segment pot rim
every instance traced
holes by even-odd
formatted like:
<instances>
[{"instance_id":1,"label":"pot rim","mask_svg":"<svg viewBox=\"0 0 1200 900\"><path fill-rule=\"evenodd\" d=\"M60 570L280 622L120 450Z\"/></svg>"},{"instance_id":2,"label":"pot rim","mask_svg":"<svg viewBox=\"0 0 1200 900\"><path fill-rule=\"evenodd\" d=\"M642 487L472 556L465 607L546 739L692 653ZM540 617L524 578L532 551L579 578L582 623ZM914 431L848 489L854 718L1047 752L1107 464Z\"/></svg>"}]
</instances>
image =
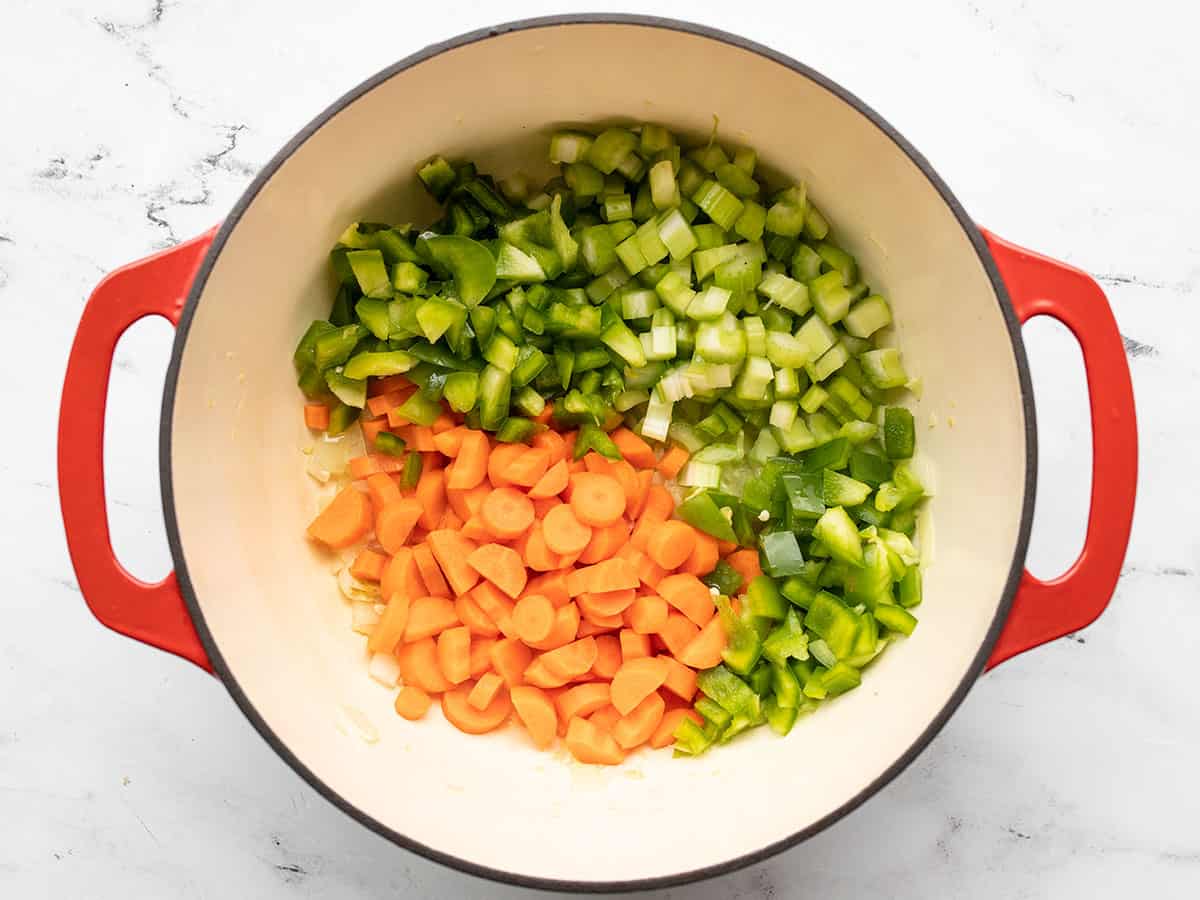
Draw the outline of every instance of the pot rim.
<instances>
[{"instance_id":1,"label":"pot rim","mask_svg":"<svg viewBox=\"0 0 1200 900\"><path fill-rule=\"evenodd\" d=\"M424 48L374 74L335 100L291 138L253 179L221 225L196 274L180 315L165 381L161 413L159 468L166 533L180 590L212 667L240 709L272 749L318 793L359 823L392 842L433 861L468 874L521 887L577 893L604 893L661 889L709 879L761 862L810 838L854 811L906 769L939 733L982 672L1005 622L1022 576L1032 523L1037 471L1037 434L1031 378L1020 329L1006 286L979 229L925 157L879 114L848 90L804 64L757 42L714 28L666 17L611 13L585 13L526 18L468 32ZM757 850L717 864L668 875L614 881L581 881L530 876L481 865L428 846L392 829L351 804L297 758L264 719L231 672L205 620L190 577L175 512L171 455L174 404L182 353L199 299L220 252L250 205L277 170L322 126L357 99L403 71L445 52L509 33L567 25L607 25L630 25L676 31L754 52L805 77L852 107L886 135L916 165L947 204L967 236L992 284L1011 342L1017 368L1025 426L1026 472L1018 534L1005 586L989 629L974 659L947 702L913 743L877 778L830 813L805 828Z\"/></svg>"}]
</instances>

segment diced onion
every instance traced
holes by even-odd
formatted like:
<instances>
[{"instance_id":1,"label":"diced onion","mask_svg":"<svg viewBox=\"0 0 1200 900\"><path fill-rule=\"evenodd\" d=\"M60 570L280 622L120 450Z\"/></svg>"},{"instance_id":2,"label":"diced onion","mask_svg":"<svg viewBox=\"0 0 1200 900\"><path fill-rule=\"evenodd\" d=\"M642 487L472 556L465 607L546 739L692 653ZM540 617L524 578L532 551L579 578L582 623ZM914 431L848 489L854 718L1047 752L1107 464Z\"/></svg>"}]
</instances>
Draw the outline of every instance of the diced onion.
<instances>
[{"instance_id":1,"label":"diced onion","mask_svg":"<svg viewBox=\"0 0 1200 900\"><path fill-rule=\"evenodd\" d=\"M395 687L400 678L400 670L398 658L393 653L373 653L369 660L368 671L371 677L387 687Z\"/></svg>"}]
</instances>

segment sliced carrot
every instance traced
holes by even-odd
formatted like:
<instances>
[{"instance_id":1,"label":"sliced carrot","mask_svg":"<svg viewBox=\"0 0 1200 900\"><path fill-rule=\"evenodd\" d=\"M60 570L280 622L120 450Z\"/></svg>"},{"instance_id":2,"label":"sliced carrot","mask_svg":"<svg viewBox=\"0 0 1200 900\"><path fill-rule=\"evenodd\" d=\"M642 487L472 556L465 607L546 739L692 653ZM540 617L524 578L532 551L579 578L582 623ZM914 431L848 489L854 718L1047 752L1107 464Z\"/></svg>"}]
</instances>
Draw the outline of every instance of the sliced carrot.
<instances>
[{"instance_id":1,"label":"sliced carrot","mask_svg":"<svg viewBox=\"0 0 1200 900\"><path fill-rule=\"evenodd\" d=\"M434 555L453 591L456 595L468 592L479 580L479 575L467 562L468 557L476 548L476 544L464 537L458 532L447 530L436 530L429 533L427 541Z\"/></svg>"},{"instance_id":2,"label":"sliced carrot","mask_svg":"<svg viewBox=\"0 0 1200 900\"><path fill-rule=\"evenodd\" d=\"M370 653L392 653L403 637L406 629L411 605L410 598L402 592L396 592L390 596L385 610L369 635L367 645Z\"/></svg>"},{"instance_id":3,"label":"sliced carrot","mask_svg":"<svg viewBox=\"0 0 1200 900\"><path fill-rule=\"evenodd\" d=\"M304 422L307 427L314 430L324 431L329 427L330 415L329 407L323 403L306 403L304 407Z\"/></svg>"},{"instance_id":4,"label":"sliced carrot","mask_svg":"<svg viewBox=\"0 0 1200 900\"><path fill-rule=\"evenodd\" d=\"M638 658L651 656L651 644L649 635L640 634L630 629L622 629L619 634L619 642L622 658L622 662Z\"/></svg>"},{"instance_id":5,"label":"sliced carrot","mask_svg":"<svg viewBox=\"0 0 1200 900\"><path fill-rule=\"evenodd\" d=\"M495 642L491 649L490 655L492 666L510 688L524 683L524 673L532 661L532 652L519 639L511 638L505 638Z\"/></svg>"},{"instance_id":6,"label":"sliced carrot","mask_svg":"<svg viewBox=\"0 0 1200 900\"><path fill-rule=\"evenodd\" d=\"M497 640L489 637L479 638L472 636L469 661L471 678L480 678L492 669L491 651Z\"/></svg>"},{"instance_id":7,"label":"sliced carrot","mask_svg":"<svg viewBox=\"0 0 1200 900\"><path fill-rule=\"evenodd\" d=\"M381 432L387 429L388 423L386 416L381 416L376 418L360 419L360 428L362 432L365 444L370 448L374 448L376 439Z\"/></svg>"},{"instance_id":8,"label":"sliced carrot","mask_svg":"<svg viewBox=\"0 0 1200 900\"><path fill-rule=\"evenodd\" d=\"M587 720L605 732L611 734L612 729L622 716L611 703L596 711L587 717Z\"/></svg>"},{"instance_id":9,"label":"sliced carrot","mask_svg":"<svg viewBox=\"0 0 1200 900\"><path fill-rule=\"evenodd\" d=\"M487 477L495 488L510 486L511 483L504 474L511 463L519 456L529 449L523 444L498 444L490 453L487 466Z\"/></svg>"},{"instance_id":10,"label":"sliced carrot","mask_svg":"<svg viewBox=\"0 0 1200 900\"><path fill-rule=\"evenodd\" d=\"M397 374L371 379L368 383L368 395L373 396L390 392L399 391L407 395L415 393L418 388L405 374Z\"/></svg>"},{"instance_id":11,"label":"sliced carrot","mask_svg":"<svg viewBox=\"0 0 1200 900\"><path fill-rule=\"evenodd\" d=\"M670 518L674 511L675 505L674 499L664 486L660 484L653 484L649 490L642 516L652 515L664 521Z\"/></svg>"},{"instance_id":12,"label":"sliced carrot","mask_svg":"<svg viewBox=\"0 0 1200 900\"><path fill-rule=\"evenodd\" d=\"M461 622L468 627L473 635L483 637L496 637L500 631L475 600L471 593L466 593L458 596L455 601L455 612Z\"/></svg>"},{"instance_id":13,"label":"sliced carrot","mask_svg":"<svg viewBox=\"0 0 1200 900\"><path fill-rule=\"evenodd\" d=\"M526 488L534 486L546 473L551 462L549 452L541 448L530 448L514 458L503 473L505 478L513 484Z\"/></svg>"},{"instance_id":14,"label":"sliced carrot","mask_svg":"<svg viewBox=\"0 0 1200 900\"><path fill-rule=\"evenodd\" d=\"M432 698L422 689L414 685L406 685L399 692L394 702L395 711L404 718L411 721L421 719L426 713L432 703Z\"/></svg>"},{"instance_id":15,"label":"sliced carrot","mask_svg":"<svg viewBox=\"0 0 1200 900\"><path fill-rule=\"evenodd\" d=\"M620 624L615 625L601 624L601 622L614 621L603 617L598 621L592 618L582 617L579 624L577 636L581 638L589 636L602 636L609 635L620 627Z\"/></svg>"},{"instance_id":16,"label":"sliced carrot","mask_svg":"<svg viewBox=\"0 0 1200 900\"><path fill-rule=\"evenodd\" d=\"M690 702L697 689L697 677L695 671L669 655L663 655L659 657L665 661L667 668L667 674L663 687L685 702Z\"/></svg>"},{"instance_id":17,"label":"sliced carrot","mask_svg":"<svg viewBox=\"0 0 1200 900\"><path fill-rule=\"evenodd\" d=\"M543 526L541 522L535 521L515 547L529 568L537 572L548 572L564 567L564 557L552 552L547 545Z\"/></svg>"},{"instance_id":18,"label":"sliced carrot","mask_svg":"<svg viewBox=\"0 0 1200 900\"><path fill-rule=\"evenodd\" d=\"M619 616L636 600L636 592L632 587L613 591L581 594L577 599L582 612L598 617Z\"/></svg>"},{"instance_id":19,"label":"sliced carrot","mask_svg":"<svg viewBox=\"0 0 1200 900\"><path fill-rule=\"evenodd\" d=\"M416 498L422 508L420 523L422 527L431 530L435 530L441 519L447 503L445 491L445 472L440 470L428 471L423 470L416 488Z\"/></svg>"},{"instance_id":20,"label":"sliced carrot","mask_svg":"<svg viewBox=\"0 0 1200 900\"><path fill-rule=\"evenodd\" d=\"M703 576L712 572L719 559L718 545L716 539L701 531L695 530L696 541L691 553L686 561L679 567L681 572L699 576Z\"/></svg>"},{"instance_id":21,"label":"sliced carrot","mask_svg":"<svg viewBox=\"0 0 1200 900\"><path fill-rule=\"evenodd\" d=\"M462 530L463 522L453 509L447 508L443 513L442 517L436 529Z\"/></svg>"},{"instance_id":22,"label":"sliced carrot","mask_svg":"<svg viewBox=\"0 0 1200 900\"><path fill-rule=\"evenodd\" d=\"M666 570L674 570L683 564L691 554L696 544L696 531L690 524L677 520L668 520L650 534L647 540L646 553L654 562Z\"/></svg>"},{"instance_id":23,"label":"sliced carrot","mask_svg":"<svg viewBox=\"0 0 1200 900\"><path fill-rule=\"evenodd\" d=\"M626 515L634 520L640 517L644 509L653 481L654 473L652 469L637 471L637 494L632 505L627 505Z\"/></svg>"},{"instance_id":24,"label":"sliced carrot","mask_svg":"<svg viewBox=\"0 0 1200 900\"><path fill-rule=\"evenodd\" d=\"M735 552L739 549L739 545L733 541L718 540L718 550L719 554L722 558L726 557Z\"/></svg>"},{"instance_id":25,"label":"sliced carrot","mask_svg":"<svg viewBox=\"0 0 1200 900\"><path fill-rule=\"evenodd\" d=\"M380 581L385 566L389 557L369 549L364 549L359 552L350 568L351 574L356 578L367 581Z\"/></svg>"},{"instance_id":26,"label":"sliced carrot","mask_svg":"<svg viewBox=\"0 0 1200 900\"><path fill-rule=\"evenodd\" d=\"M482 544L467 556L467 564L510 597L515 598L524 590L527 580L526 568L519 555L513 549L498 543Z\"/></svg>"},{"instance_id":27,"label":"sliced carrot","mask_svg":"<svg viewBox=\"0 0 1200 900\"><path fill-rule=\"evenodd\" d=\"M580 625L580 614L577 606L572 602L556 610L554 624L550 634L545 640L530 644L534 649L550 651L566 645L584 635L579 635Z\"/></svg>"},{"instance_id":28,"label":"sliced carrot","mask_svg":"<svg viewBox=\"0 0 1200 900\"><path fill-rule=\"evenodd\" d=\"M528 496L532 499L543 499L556 496L566 489L569 479L569 472L565 461L559 460L550 465L538 481L529 489Z\"/></svg>"},{"instance_id":29,"label":"sliced carrot","mask_svg":"<svg viewBox=\"0 0 1200 900\"><path fill-rule=\"evenodd\" d=\"M669 612L668 604L660 595L652 593L638 595L629 609L628 621L633 631L639 634L650 635L656 633L665 625Z\"/></svg>"},{"instance_id":30,"label":"sliced carrot","mask_svg":"<svg viewBox=\"0 0 1200 900\"><path fill-rule=\"evenodd\" d=\"M457 457L463 440L468 430L465 426L458 426L439 432L435 431L433 440L438 451L444 456L451 458Z\"/></svg>"},{"instance_id":31,"label":"sliced carrot","mask_svg":"<svg viewBox=\"0 0 1200 900\"><path fill-rule=\"evenodd\" d=\"M697 625L703 627L713 618L716 608L711 590L694 575L680 573L665 577L658 584L656 590L670 605L681 612Z\"/></svg>"},{"instance_id":32,"label":"sliced carrot","mask_svg":"<svg viewBox=\"0 0 1200 900\"><path fill-rule=\"evenodd\" d=\"M591 627L586 630L588 634L599 634L618 629L624 625L622 614L602 615L590 609L585 610L582 604L580 610L584 622L588 623Z\"/></svg>"},{"instance_id":33,"label":"sliced carrot","mask_svg":"<svg viewBox=\"0 0 1200 900\"><path fill-rule=\"evenodd\" d=\"M659 582L666 576L667 572L634 545L631 538L630 543L626 544L617 555L623 555L633 564L640 580L643 584L652 589L656 588Z\"/></svg>"},{"instance_id":34,"label":"sliced carrot","mask_svg":"<svg viewBox=\"0 0 1200 900\"><path fill-rule=\"evenodd\" d=\"M670 654L678 658L689 643L700 631L699 627L681 613L671 612L668 616L667 621L658 632L658 636Z\"/></svg>"},{"instance_id":35,"label":"sliced carrot","mask_svg":"<svg viewBox=\"0 0 1200 900\"><path fill-rule=\"evenodd\" d=\"M590 670L593 675L600 679L609 680L613 677L623 661L620 643L618 638L609 634L596 637L597 657Z\"/></svg>"},{"instance_id":36,"label":"sliced carrot","mask_svg":"<svg viewBox=\"0 0 1200 900\"><path fill-rule=\"evenodd\" d=\"M573 460L574 454L574 448L578 438L578 431L570 431L562 434L564 445L564 458L569 461Z\"/></svg>"},{"instance_id":37,"label":"sliced carrot","mask_svg":"<svg viewBox=\"0 0 1200 900\"><path fill-rule=\"evenodd\" d=\"M593 529L592 538L580 556L579 561L588 565L600 562L613 556L621 546L625 544L628 539L630 527L629 523L623 518L606 527Z\"/></svg>"},{"instance_id":38,"label":"sliced carrot","mask_svg":"<svg viewBox=\"0 0 1200 900\"><path fill-rule=\"evenodd\" d=\"M452 474L447 481L447 487L462 490L468 490L476 487L482 483L487 475L490 453L488 440L485 432L468 429L460 442Z\"/></svg>"},{"instance_id":39,"label":"sliced carrot","mask_svg":"<svg viewBox=\"0 0 1200 900\"><path fill-rule=\"evenodd\" d=\"M688 718L700 725L704 724L703 717L690 708L683 707L666 711L660 723L648 741L649 746L656 749L660 749L668 746L674 742L674 733L683 719Z\"/></svg>"},{"instance_id":40,"label":"sliced carrot","mask_svg":"<svg viewBox=\"0 0 1200 900\"><path fill-rule=\"evenodd\" d=\"M476 681L467 698L469 704L477 710L484 710L489 706L500 691L504 689L504 680L494 672L488 672Z\"/></svg>"},{"instance_id":41,"label":"sliced carrot","mask_svg":"<svg viewBox=\"0 0 1200 900\"><path fill-rule=\"evenodd\" d=\"M380 510L375 520L376 538L388 553L395 554L408 541L413 529L422 516L421 503L412 498L403 498L390 502Z\"/></svg>"},{"instance_id":42,"label":"sliced carrot","mask_svg":"<svg viewBox=\"0 0 1200 900\"><path fill-rule=\"evenodd\" d=\"M728 554L725 558L727 563L743 576L742 589L746 588L755 577L763 574L760 565L758 551L750 549L742 549Z\"/></svg>"},{"instance_id":43,"label":"sliced carrot","mask_svg":"<svg viewBox=\"0 0 1200 900\"><path fill-rule=\"evenodd\" d=\"M585 718L597 711L611 704L611 696L609 684L605 682L590 682L568 688L558 695L555 701L560 722L567 722L572 718L578 717Z\"/></svg>"},{"instance_id":44,"label":"sliced carrot","mask_svg":"<svg viewBox=\"0 0 1200 900\"><path fill-rule=\"evenodd\" d=\"M640 581L633 567L625 560L618 557L576 569L567 576L567 590L574 597L586 592L594 593L611 591L637 587Z\"/></svg>"},{"instance_id":45,"label":"sliced carrot","mask_svg":"<svg viewBox=\"0 0 1200 900\"><path fill-rule=\"evenodd\" d=\"M397 658L405 684L414 684L430 693L440 693L453 687L445 678L441 671L437 656L436 644L432 636L415 642L402 644L396 652Z\"/></svg>"},{"instance_id":46,"label":"sliced carrot","mask_svg":"<svg viewBox=\"0 0 1200 900\"><path fill-rule=\"evenodd\" d=\"M624 754L612 735L588 720L576 717L569 721L565 738L566 746L572 755L581 763L609 765L618 765L624 760Z\"/></svg>"},{"instance_id":47,"label":"sliced carrot","mask_svg":"<svg viewBox=\"0 0 1200 900\"><path fill-rule=\"evenodd\" d=\"M563 504L559 497L555 496L546 498L533 498L535 514L535 519L539 521L544 521L546 517L552 509Z\"/></svg>"},{"instance_id":48,"label":"sliced carrot","mask_svg":"<svg viewBox=\"0 0 1200 900\"><path fill-rule=\"evenodd\" d=\"M557 732L558 720L554 703L544 691L531 685L525 685L512 688L510 693L513 706L518 716L528 732L535 746L539 749L546 749L554 742Z\"/></svg>"},{"instance_id":49,"label":"sliced carrot","mask_svg":"<svg viewBox=\"0 0 1200 900\"><path fill-rule=\"evenodd\" d=\"M469 734L482 734L498 728L508 717L512 709L508 691L500 690L484 710L478 710L469 703L469 696L475 685L469 683L444 693L441 699L442 712L446 719L459 730Z\"/></svg>"},{"instance_id":50,"label":"sliced carrot","mask_svg":"<svg viewBox=\"0 0 1200 900\"><path fill-rule=\"evenodd\" d=\"M534 436L531 442L533 447L547 450L552 465L565 459L567 454L566 443L561 434L551 429L541 432Z\"/></svg>"},{"instance_id":51,"label":"sliced carrot","mask_svg":"<svg viewBox=\"0 0 1200 900\"><path fill-rule=\"evenodd\" d=\"M557 649L543 653L539 658L551 672L569 679L584 674L590 670L596 659L598 651L595 638L589 637L577 640Z\"/></svg>"},{"instance_id":52,"label":"sliced carrot","mask_svg":"<svg viewBox=\"0 0 1200 900\"><path fill-rule=\"evenodd\" d=\"M307 533L310 537L332 548L338 549L352 545L365 536L372 526L372 507L367 495L347 484L308 526Z\"/></svg>"},{"instance_id":53,"label":"sliced carrot","mask_svg":"<svg viewBox=\"0 0 1200 900\"><path fill-rule=\"evenodd\" d=\"M388 504L402 499L400 488L390 475L386 473L379 472L370 475L364 480L376 514Z\"/></svg>"},{"instance_id":54,"label":"sliced carrot","mask_svg":"<svg viewBox=\"0 0 1200 900\"><path fill-rule=\"evenodd\" d=\"M679 445L675 445L669 449L658 463L657 470L663 477L669 480L675 479L689 459L689 452Z\"/></svg>"},{"instance_id":55,"label":"sliced carrot","mask_svg":"<svg viewBox=\"0 0 1200 900\"><path fill-rule=\"evenodd\" d=\"M572 460L568 462L568 469L571 474L586 472L588 471L583 459L578 460Z\"/></svg>"},{"instance_id":56,"label":"sliced carrot","mask_svg":"<svg viewBox=\"0 0 1200 900\"><path fill-rule=\"evenodd\" d=\"M586 548L592 537L593 532L590 526L580 522L571 505L560 504L549 511L544 520L544 531L546 543L552 552L562 555L568 555L580 553Z\"/></svg>"},{"instance_id":57,"label":"sliced carrot","mask_svg":"<svg viewBox=\"0 0 1200 900\"><path fill-rule=\"evenodd\" d=\"M532 417L533 421L542 425L548 425L553 416L554 406L552 402L547 402L541 411Z\"/></svg>"},{"instance_id":58,"label":"sliced carrot","mask_svg":"<svg viewBox=\"0 0 1200 900\"><path fill-rule=\"evenodd\" d=\"M415 390L411 392L394 391L378 394L367 399L367 410L373 417L386 417L388 412L402 405Z\"/></svg>"},{"instance_id":59,"label":"sliced carrot","mask_svg":"<svg viewBox=\"0 0 1200 900\"><path fill-rule=\"evenodd\" d=\"M644 439L627 428L621 427L609 433L609 437L616 445L624 459L633 466L640 469L653 469L657 463L654 451Z\"/></svg>"},{"instance_id":60,"label":"sliced carrot","mask_svg":"<svg viewBox=\"0 0 1200 900\"><path fill-rule=\"evenodd\" d=\"M622 460L611 464L611 473L621 486L625 500L624 515L632 517L631 508L638 503L640 486L636 470L626 461Z\"/></svg>"},{"instance_id":61,"label":"sliced carrot","mask_svg":"<svg viewBox=\"0 0 1200 900\"><path fill-rule=\"evenodd\" d=\"M479 511L484 524L496 539L505 541L516 539L526 532L534 520L534 511L532 502L522 492L508 487L494 490L484 499Z\"/></svg>"},{"instance_id":62,"label":"sliced carrot","mask_svg":"<svg viewBox=\"0 0 1200 900\"><path fill-rule=\"evenodd\" d=\"M350 459L347 465L348 473L352 480L362 480L372 474L398 472L402 470L404 463L402 459L391 455L370 453L364 456Z\"/></svg>"},{"instance_id":63,"label":"sliced carrot","mask_svg":"<svg viewBox=\"0 0 1200 900\"><path fill-rule=\"evenodd\" d=\"M512 620L513 604L511 600L491 582L482 581L472 590L471 595L473 599L479 607L505 636L509 638L516 636L516 630Z\"/></svg>"},{"instance_id":64,"label":"sliced carrot","mask_svg":"<svg viewBox=\"0 0 1200 900\"><path fill-rule=\"evenodd\" d=\"M662 686L667 674L667 666L662 660L655 657L643 657L625 661L614 677L611 686L613 706L625 717L648 696Z\"/></svg>"},{"instance_id":65,"label":"sliced carrot","mask_svg":"<svg viewBox=\"0 0 1200 900\"><path fill-rule=\"evenodd\" d=\"M476 543L485 543L493 539L491 533L483 523L482 517L476 514L464 523L460 529L460 533L463 537L467 538Z\"/></svg>"},{"instance_id":66,"label":"sliced carrot","mask_svg":"<svg viewBox=\"0 0 1200 900\"><path fill-rule=\"evenodd\" d=\"M582 460L586 471L593 474L612 475L612 469L613 463L604 457L594 451L590 451L584 455Z\"/></svg>"},{"instance_id":67,"label":"sliced carrot","mask_svg":"<svg viewBox=\"0 0 1200 900\"><path fill-rule=\"evenodd\" d=\"M450 506L464 522L468 520L478 512L484 500L492 490L490 484L482 482L472 488L463 488L447 487L447 498ZM447 485L454 480L454 469L447 469ZM458 465L457 461L454 465Z\"/></svg>"},{"instance_id":68,"label":"sliced carrot","mask_svg":"<svg viewBox=\"0 0 1200 900\"><path fill-rule=\"evenodd\" d=\"M432 431L436 434L450 430L458 426L456 420L449 412L443 411L430 427Z\"/></svg>"},{"instance_id":69,"label":"sliced carrot","mask_svg":"<svg viewBox=\"0 0 1200 900\"><path fill-rule=\"evenodd\" d=\"M594 527L604 527L617 521L625 513L626 499L621 486L615 477L588 472L573 475L570 480L570 505L577 519L583 524Z\"/></svg>"},{"instance_id":70,"label":"sliced carrot","mask_svg":"<svg viewBox=\"0 0 1200 900\"><path fill-rule=\"evenodd\" d=\"M408 643L435 636L447 629L460 624L452 602L445 598L426 596L417 598L412 601L403 640Z\"/></svg>"},{"instance_id":71,"label":"sliced carrot","mask_svg":"<svg viewBox=\"0 0 1200 900\"><path fill-rule=\"evenodd\" d=\"M612 734L617 743L627 751L637 747L649 740L665 714L666 706L662 697L655 691L648 695L613 726Z\"/></svg>"},{"instance_id":72,"label":"sliced carrot","mask_svg":"<svg viewBox=\"0 0 1200 900\"><path fill-rule=\"evenodd\" d=\"M437 447L434 441L434 433L430 427L416 425L409 425L405 433L405 438L409 449L424 454L425 467L429 469L431 462L436 462L437 467L441 468L441 456L435 461L430 460L428 454L437 453ZM391 413L389 413L389 421L391 421Z\"/></svg>"},{"instance_id":73,"label":"sliced carrot","mask_svg":"<svg viewBox=\"0 0 1200 900\"><path fill-rule=\"evenodd\" d=\"M715 666L721 662L722 652L727 646L726 632L719 618L715 617L702 627L698 635L692 639L678 656L679 662L694 669L706 669Z\"/></svg>"},{"instance_id":74,"label":"sliced carrot","mask_svg":"<svg viewBox=\"0 0 1200 900\"><path fill-rule=\"evenodd\" d=\"M450 598L451 594L449 587L428 545L424 543L413 547L413 556L427 593L432 596Z\"/></svg>"},{"instance_id":75,"label":"sliced carrot","mask_svg":"<svg viewBox=\"0 0 1200 900\"><path fill-rule=\"evenodd\" d=\"M381 595L388 599L396 593L401 593L411 600L423 595L425 591L410 547L401 547L385 566L380 586Z\"/></svg>"},{"instance_id":76,"label":"sliced carrot","mask_svg":"<svg viewBox=\"0 0 1200 900\"><path fill-rule=\"evenodd\" d=\"M444 629L437 637L437 651L439 664L445 678L453 684L458 684L467 680L470 674L470 629L462 625Z\"/></svg>"},{"instance_id":77,"label":"sliced carrot","mask_svg":"<svg viewBox=\"0 0 1200 900\"><path fill-rule=\"evenodd\" d=\"M525 670L522 676L525 682L540 688L551 689L565 686L571 679L565 676L560 675L550 670L541 658L535 658Z\"/></svg>"},{"instance_id":78,"label":"sliced carrot","mask_svg":"<svg viewBox=\"0 0 1200 900\"><path fill-rule=\"evenodd\" d=\"M543 641L549 636L555 623L556 609L548 598L542 595L526 593L516 603L512 615L513 623L518 636L527 643Z\"/></svg>"},{"instance_id":79,"label":"sliced carrot","mask_svg":"<svg viewBox=\"0 0 1200 900\"><path fill-rule=\"evenodd\" d=\"M547 597L556 608L561 608L570 602L570 597L566 587L566 573L563 569L546 573L532 578L527 585L527 592L539 593Z\"/></svg>"}]
</instances>

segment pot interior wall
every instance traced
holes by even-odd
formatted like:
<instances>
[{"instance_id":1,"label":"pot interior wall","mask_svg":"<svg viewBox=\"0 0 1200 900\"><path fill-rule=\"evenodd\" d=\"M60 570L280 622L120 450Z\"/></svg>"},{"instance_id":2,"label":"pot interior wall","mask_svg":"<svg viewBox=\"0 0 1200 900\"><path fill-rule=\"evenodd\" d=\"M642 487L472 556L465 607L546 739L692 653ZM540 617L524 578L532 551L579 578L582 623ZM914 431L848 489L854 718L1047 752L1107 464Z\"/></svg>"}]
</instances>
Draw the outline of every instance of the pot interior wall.
<instances>
[{"instance_id":1,"label":"pot interior wall","mask_svg":"<svg viewBox=\"0 0 1200 900\"><path fill-rule=\"evenodd\" d=\"M203 617L233 677L270 730L330 789L383 826L440 852L518 875L596 881L664 876L726 862L781 840L819 821L868 787L920 738L963 680L998 610L1018 536L1026 467L1023 407L1014 352L991 283L958 221L919 168L871 121L807 77L750 51L702 36L639 25L577 23L515 32L449 50L398 73L340 111L283 163L246 210L211 272L187 336L179 371L172 430L172 479L183 555ZM306 433L290 360L294 343L310 319L326 315L332 294L326 255L342 228L356 218L426 222L434 210L411 174L431 153L475 157L497 174L517 168L546 175L544 140L553 123L655 120L692 135L707 135L716 114L723 142L754 145L769 169L804 181L876 287L892 299L909 370L925 379L923 399L915 403L923 468L936 488L936 541L917 633L886 652L856 691L801 722L787 741L760 730L694 762L643 751L617 770L586 768L531 749L518 728L476 739L456 733L435 710L424 723L408 723L391 712L391 695L365 674L364 639L350 631L349 612L330 574L332 559L306 543L302 529L318 507L318 490L304 472ZM347 725L347 710L356 710L378 731L375 744Z\"/></svg>"}]
</instances>

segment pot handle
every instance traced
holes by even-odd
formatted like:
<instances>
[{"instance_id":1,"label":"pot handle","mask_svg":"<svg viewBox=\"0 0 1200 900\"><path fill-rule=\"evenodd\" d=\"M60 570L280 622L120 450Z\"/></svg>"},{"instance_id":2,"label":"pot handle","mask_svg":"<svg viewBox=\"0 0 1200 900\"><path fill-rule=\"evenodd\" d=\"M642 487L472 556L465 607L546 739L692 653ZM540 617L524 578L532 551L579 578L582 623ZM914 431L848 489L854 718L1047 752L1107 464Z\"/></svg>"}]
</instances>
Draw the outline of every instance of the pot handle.
<instances>
[{"instance_id":1,"label":"pot handle","mask_svg":"<svg viewBox=\"0 0 1200 900\"><path fill-rule=\"evenodd\" d=\"M1084 272L1009 243L984 230L983 234L1009 292L1017 318L1022 324L1037 315L1049 315L1068 327L1081 346L1088 387L1093 441L1092 485L1086 536L1081 554L1063 575L1045 582L1024 571L1008 618L986 665L989 669L1019 653L1089 625L1106 609L1117 583L1130 536L1137 481L1137 438L1134 396L1123 342L1108 302L1100 286Z\"/></svg>"},{"instance_id":2,"label":"pot handle","mask_svg":"<svg viewBox=\"0 0 1200 900\"><path fill-rule=\"evenodd\" d=\"M183 657L211 672L212 668L184 602L174 572L157 584L148 584L132 576L118 563L111 546L104 491L103 438L108 385L116 343L128 327L145 316L160 315L176 325L194 276L216 230L116 270L103 279L88 299L70 352L62 395L58 434L58 470L60 501L68 546L80 589L91 611L101 623L117 632Z\"/></svg>"}]
</instances>

